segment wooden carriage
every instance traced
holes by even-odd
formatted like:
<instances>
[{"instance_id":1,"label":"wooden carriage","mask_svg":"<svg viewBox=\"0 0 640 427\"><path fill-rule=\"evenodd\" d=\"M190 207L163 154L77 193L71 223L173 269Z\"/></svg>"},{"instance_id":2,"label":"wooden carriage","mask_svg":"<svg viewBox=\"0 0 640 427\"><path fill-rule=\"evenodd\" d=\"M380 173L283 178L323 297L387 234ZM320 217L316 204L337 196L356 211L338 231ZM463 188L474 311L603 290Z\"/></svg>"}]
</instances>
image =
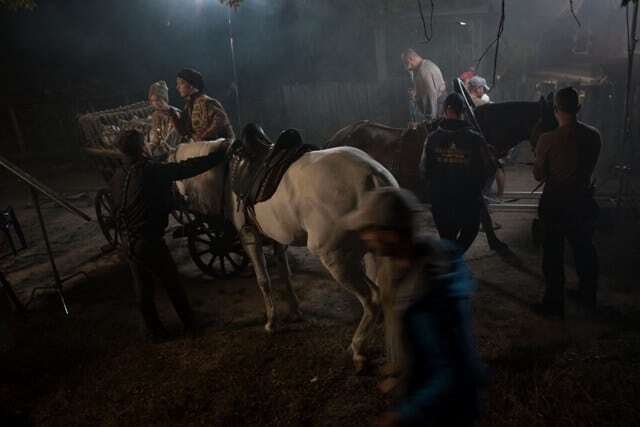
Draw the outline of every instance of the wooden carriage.
<instances>
[{"instance_id":1,"label":"wooden carriage","mask_svg":"<svg viewBox=\"0 0 640 427\"><path fill-rule=\"evenodd\" d=\"M203 273L218 278L230 278L237 275L247 267L248 259L241 245L235 227L221 216L212 216L191 210L185 200L175 191L175 206L171 216L175 224L168 229L173 238L187 238L188 249L194 262ZM145 101L108 110L84 114L78 118L81 131L83 149L88 155L108 186L117 168L121 165L122 156L115 146L117 135L124 129L137 129L147 136L151 128L150 114L154 111ZM101 229L108 243L114 248L118 247L120 240L113 200L109 187L98 190L95 199L95 211Z\"/></svg>"}]
</instances>

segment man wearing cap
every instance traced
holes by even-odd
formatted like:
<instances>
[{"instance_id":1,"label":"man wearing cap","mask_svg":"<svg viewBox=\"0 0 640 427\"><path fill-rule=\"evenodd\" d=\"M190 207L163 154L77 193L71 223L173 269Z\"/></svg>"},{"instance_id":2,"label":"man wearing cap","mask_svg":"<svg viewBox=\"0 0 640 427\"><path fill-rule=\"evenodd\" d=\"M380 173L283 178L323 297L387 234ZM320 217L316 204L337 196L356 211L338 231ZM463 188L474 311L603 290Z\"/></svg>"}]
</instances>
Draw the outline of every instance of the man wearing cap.
<instances>
[{"instance_id":1,"label":"man wearing cap","mask_svg":"<svg viewBox=\"0 0 640 427\"><path fill-rule=\"evenodd\" d=\"M195 326L194 316L183 287L181 286L176 265L165 243L163 238L172 204L171 197L171 186L174 181L190 178L204 172L225 160L226 152L217 151L206 156L197 157L178 163L161 163L150 160L145 151L144 136L137 130L126 130L119 135L117 145L124 157L121 168L115 172L111 186L118 227L122 236L122 244L121 248L133 275L138 305L150 340L161 341L168 338L168 334L159 319L154 300L154 286L157 281L165 288L170 299L187 332L193 330Z\"/></svg>"},{"instance_id":2,"label":"man wearing cap","mask_svg":"<svg viewBox=\"0 0 640 427\"><path fill-rule=\"evenodd\" d=\"M412 76L414 83L414 90L409 92L410 100L416 102L418 110L423 114L426 120L439 118L441 111L441 105L446 93L446 85L441 70L434 62L423 58L413 49L407 49L401 56L403 63Z\"/></svg>"},{"instance_id":3,"label":"man wearing cap","mask_svg":"<svg viewBox=\"0 0 640 427\"><path fill-rule=\"evenodd\" d=\"M533 172L536 179L546 184L539 205L539 213L544 229L543 252L543 270L545 278L546 288L542 303L534 306L535 310L546 315L564 317L564 241L568 241L574 253L576 273L579 279L579 300L588 313L595 312L598 275L598 258L593 242L593 231L598 208L593 196L592 176L599 157L601 146L600 134L596 129L577 120L577 114L580 110L579 97L575 89L569 87L560 90L556 93L554 101L555 115L560 125L557 129L541 135L536 148L536 158Z\"/></svg>"},{"instance_id":4,"label":"man wearing cap","mask_svg":"<svg viewBox=\"0 0 640 427\"><path fill-rule=\"evenodd\" d=\"M444 105L445 119L440 124L437 130L429 135L423 149L420 165L420 170L426 184L434 220L441 238L454 242L463 253L470 247L478 233L481 217L482 201L482 191L488 179L495 173L496 163L483 137L467 122L462 119L464 101L460 95L453 93L446 98Z\"/></svg>"},{"instance_id":5,"label":"man wearing cap","mask_svg":"<svg viewBox=\"0 0 640 427\"><path fill-rule=\"evenodd\" d=\"M221 138L233 139L235 135L227 114L222 105L219 101L206 95L204 81L201 74L196 70L185 68L178 73L176 83L178 92L187 101L184 110L181 114L177 109L166 107L164 111L170 116L176 129L182 135L195 141L206 141Z\"/></svg>"},{"instance_id":6,"label":"man wearing cap","mask_svg":"<svg viewBox=\"0 0 640 427\"><path fill-rule=\"evenodd\" d=\"M484 382L484 370L473 340L471 298L476 285L459 252L448 243L426 236L418 227L418 216L422 210L416 197L407 190L391 187L375 189L366 195L358 210L344 219L345 228L355 229L368 250L381 257L389 257L397 267L394 277L392 301L395 315L400 322L399 335L393 342L401 344L403 356L400 368L405 391L403 399L377 421L379 426L472 425L479 412L478 397L480 385Z\"/></svg>"},{"instance_id":7,"label":"man wearing cap","mask_svg":"<svg viewBox=\"0 0 640 427\"><path fill-rule=\"evenodd\" d=\"M486 93L489 89L489 88L485 79L477 75L469 79L467 86L470 95L473 102L476 107L486 104L490 103L491 101L489 97Z\"/></svg>"}]
</instances>

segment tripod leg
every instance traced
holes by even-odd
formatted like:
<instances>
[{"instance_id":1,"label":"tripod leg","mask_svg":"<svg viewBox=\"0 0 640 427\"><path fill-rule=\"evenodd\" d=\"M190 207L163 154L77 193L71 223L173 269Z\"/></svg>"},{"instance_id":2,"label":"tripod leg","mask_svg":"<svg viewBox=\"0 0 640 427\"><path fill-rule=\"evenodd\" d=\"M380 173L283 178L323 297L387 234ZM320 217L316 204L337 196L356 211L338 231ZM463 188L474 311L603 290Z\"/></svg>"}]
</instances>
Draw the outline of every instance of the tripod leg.
<instances>
[{"instance_id":1,"label":"tripod leg","mask_svg":"<svg viewBox=\"0 0 640 427\"><path fill-rule=\"evenodd\" d=\"M17 251L12 237L10 233L9 229L5 229L5 235L13 254L16 255L17 255Z\"/></svg>"},{"instance_id":2,"label":"tripod leg","mask_svg":"<svg viewBox=\"0 0 640 427\"><path fill-rule=\"evenodd\" d=\"M22 246L21 249L25 249L27 245L26 244L26 240L22 229L13 209L13 208L9 207L9 210L8 210L11 221L12 221L13 227L15 231Z\"/></svg>"},{"instance_id":3,"label":"tripod leg","mask_svg":"<svg viewBox=\"0 0 640 427\"><path fill-rule=\"evenodd\" d=\"M21 303L10 284L2 272L0 272L0 283L5 290L7 294L14 304L20 313L26 318L26 311L24 305Z\"/></svg>"}]
</instances>

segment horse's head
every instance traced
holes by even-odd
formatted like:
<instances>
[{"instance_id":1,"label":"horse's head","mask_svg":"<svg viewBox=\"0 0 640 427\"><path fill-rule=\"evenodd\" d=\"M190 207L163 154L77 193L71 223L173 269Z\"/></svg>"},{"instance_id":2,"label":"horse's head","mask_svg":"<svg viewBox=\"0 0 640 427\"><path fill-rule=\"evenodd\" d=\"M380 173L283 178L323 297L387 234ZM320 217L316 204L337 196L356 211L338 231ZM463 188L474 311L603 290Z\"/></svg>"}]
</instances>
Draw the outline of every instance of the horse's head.
<instances>
[{"instance_id":1,"label":"horse's head","mask_svg":"<svg viewBox=\"0 0 640 427\"><path fill-rule=\"evenodd\" d=\"M546 99L541 96L538 102L539 108L539 118L532 130L529 140L532 147L535 150L539 137L544 133L548 132L558 127L558 123L555 117L554 111L553 100L554 94L552 92L547 95Z\"/></svg>"}]
</instances>

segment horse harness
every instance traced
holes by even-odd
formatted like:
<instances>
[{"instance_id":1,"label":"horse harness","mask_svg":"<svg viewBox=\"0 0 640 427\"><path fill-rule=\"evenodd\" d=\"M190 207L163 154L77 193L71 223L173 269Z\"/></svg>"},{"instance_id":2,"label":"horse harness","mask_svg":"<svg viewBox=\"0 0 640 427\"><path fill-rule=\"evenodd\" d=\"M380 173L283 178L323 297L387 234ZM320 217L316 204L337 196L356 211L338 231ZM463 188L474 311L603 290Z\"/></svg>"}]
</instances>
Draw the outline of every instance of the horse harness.
<instances>
[{"instance_id":1,"label":"horse harness","mask_svg":"<svg viewBox=\"0 0 640 427\"><path fill-rule=\"evenodd\" d=\"M238 198L237 211L244 210L245 215L260 234L264 234L256 220L255 205L271 198L277 189L281 180L291 165L306 153L313 150L313 146L303 143L299 134L295 130L284 131L276 143L271 143L266 136L255 135L234 142L228 150L228 173L232 190Z\"/></svg>"}]
</instances>

